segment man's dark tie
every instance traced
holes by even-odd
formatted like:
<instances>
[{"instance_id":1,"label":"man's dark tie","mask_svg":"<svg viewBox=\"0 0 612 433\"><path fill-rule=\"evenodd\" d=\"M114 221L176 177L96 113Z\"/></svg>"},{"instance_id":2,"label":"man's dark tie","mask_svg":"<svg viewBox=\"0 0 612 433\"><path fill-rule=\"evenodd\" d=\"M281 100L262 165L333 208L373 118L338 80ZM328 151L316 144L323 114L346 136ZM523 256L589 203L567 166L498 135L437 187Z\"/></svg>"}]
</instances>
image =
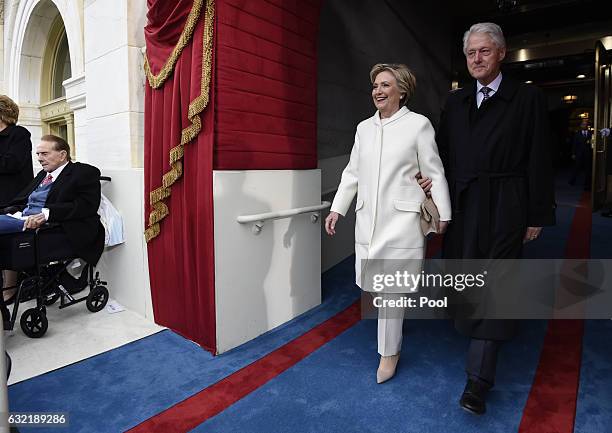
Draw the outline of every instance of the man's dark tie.
<instances>
[{"instance_id":1,"label":"man's dark tie","mask_svg":"<svg viewBox=\"0 0 612 433\"><path fill-rule=\"evenodd\" d=\"M480 91L483 93L483 98L482 103L490 98L490 93L492 89L485 86L486 87L482 87Z\"/></svg>"},{"instance_id":2,"label":"man's dark tie","mask_svg":"<svg viewBox=\"0 0 612 433\"><path fill-rule=\"evenodd\" d=\"M49 175L41 182L40 186L44 187L52 182L53 178L51 174L47 174Z\"/></svg>"}]
</instances>

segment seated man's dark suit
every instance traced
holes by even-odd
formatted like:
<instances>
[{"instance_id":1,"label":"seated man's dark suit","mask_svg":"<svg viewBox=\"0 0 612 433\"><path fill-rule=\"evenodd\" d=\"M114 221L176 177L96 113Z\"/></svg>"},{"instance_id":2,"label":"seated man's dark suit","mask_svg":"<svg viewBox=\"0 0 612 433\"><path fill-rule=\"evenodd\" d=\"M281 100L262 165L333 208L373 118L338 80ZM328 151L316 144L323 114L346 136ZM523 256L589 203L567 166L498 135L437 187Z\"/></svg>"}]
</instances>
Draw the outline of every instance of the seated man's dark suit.
<instances>
[{"instance_id":1,"label":"seated man's dark suit","mask_svg":"<svg viewBox=\"0 0 612 433\"><path fill-rule=\"evenodd\" d=\"M52 185L47 197L44 207L49 209L48 223L58 223L63 230L77 256L93 265L97 264L104 247L104 230L97 212L100 204L101 196L101 189L99 180L100 172L97 168L87 164L75 162L69 162ZM44 170L39 172L33 181L23 190L16 197L7 208L1 210L3 214L21 211L26 207L30 195L41 183L47 174Z\"/></svg>"}]
</instances>

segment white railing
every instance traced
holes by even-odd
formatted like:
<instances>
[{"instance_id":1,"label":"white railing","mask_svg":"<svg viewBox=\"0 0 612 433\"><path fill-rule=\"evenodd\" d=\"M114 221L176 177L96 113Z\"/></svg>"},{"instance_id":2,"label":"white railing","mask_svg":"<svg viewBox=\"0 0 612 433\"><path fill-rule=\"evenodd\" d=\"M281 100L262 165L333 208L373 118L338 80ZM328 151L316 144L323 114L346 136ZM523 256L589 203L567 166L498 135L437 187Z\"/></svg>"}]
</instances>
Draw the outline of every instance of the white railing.
<instances>
[{"instance_id":1,"label":"white railing","mask_svg":"<svg viewBox=\"0 0 612 433\"><path fill-rule=\"evenodd\" d=\"M265 221L287 218L306 213L312 213L311 218L311 223L316 223L319 218L318 212L330 207L331 203L327 201L323 201L320 205L309 206L265 213L239 216L236 219L238 223L243 224L254 223L252 228L253 234L259 234L264 226Z\"/></svg>"}]
</instances>

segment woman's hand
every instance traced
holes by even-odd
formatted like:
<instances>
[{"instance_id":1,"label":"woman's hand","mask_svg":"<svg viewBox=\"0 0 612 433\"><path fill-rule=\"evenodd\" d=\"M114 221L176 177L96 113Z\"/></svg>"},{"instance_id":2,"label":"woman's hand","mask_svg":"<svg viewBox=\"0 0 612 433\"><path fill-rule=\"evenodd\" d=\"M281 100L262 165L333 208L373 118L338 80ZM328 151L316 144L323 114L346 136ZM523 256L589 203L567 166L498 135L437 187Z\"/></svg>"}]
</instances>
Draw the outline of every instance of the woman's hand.
<instances>
[{"instance_id":1,"label":"woman's hand","mask_svg":"<svg viewBox=\"0 0 612 433\"><path fill-rule=\"evenodd\" d=\"M325 229L328 235L332 236L335 235L335 226L337 222L339 217L339 213L332 211L331 211L325 220Z\"/></svg>"},{"instance_id":2,"label":"woman's hand","mask_svg":"<svg viewBox=\"0 0 612 433\"><path fill-rule=\"evenodd\" d=\"M447 221L439 221L439 225L437 233L440 234L441 234L445 233L448 227L449 222Z\"/></svg>"},{"instance_id":3,"label":"woman's hand","mask_svg":"<svg viewBox=\"0 0 612 433\"><path fill-rule=\"evenodd\" d=\"M431 195L430 192L432 185L432 181L430 178L422 176L421 172L418 172L415 176L419 185L423 190L425 194L429 197Z\"/></svg>"}]
</instances>

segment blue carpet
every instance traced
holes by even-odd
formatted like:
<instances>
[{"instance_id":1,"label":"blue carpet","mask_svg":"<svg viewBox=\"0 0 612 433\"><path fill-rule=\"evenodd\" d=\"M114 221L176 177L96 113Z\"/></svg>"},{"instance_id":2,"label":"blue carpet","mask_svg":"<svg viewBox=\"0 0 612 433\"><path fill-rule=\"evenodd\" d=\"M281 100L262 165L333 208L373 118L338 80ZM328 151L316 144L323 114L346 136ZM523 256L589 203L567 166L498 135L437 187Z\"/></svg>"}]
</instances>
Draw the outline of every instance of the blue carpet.
<instances>
[{"instance_id":1,"label":"blue carpet","mask_svg":"<svg viewBox=\"0 0 612 433\"><path fill-rule=\"evenodd\" d=\"M590 320L585 322L585 335L583 341L583 350L578 399L575 424L575 433L596 433L612 431L612 346L609 341L612 334L612 320Z\"/></svg>"},{"instance_id":2,"label":"blue carpet","mask_svg":"<svg viewBox=\"0 0 612 433\"><path fill-rule=\"evenodd\" d=\"M612 320L588 320L585 324L585 333L583 341L583 351L575 426L575 433L598 433L612 430L612 346L609 341L612 334ZM603 217L596 212L593 216L591 246L591 258L596 259L612 259L612 219Z\"/></svg>"},{"instance_id":3,"label":"blue carpet","mask_svg":"<svg viewBox=\"0 0 612 433\"><path fill-rule=\"evenodd\" d=\"M447 321L406 321L402 355L396 377L384 384L377 385L374 378L379 359L376 350L376 320L364 320L265 385L197 428L193 432L291 432L296 433L317 432L471 432L475 431L502 432L516 431L533 378L545 329L545 322L524 322L525 328L518 338L503 347L500 357L498 381L499 388L491 391L489 409L495 416L475 417L461 410L457 402L465 384L464 361L468 340L458 335Z\"/></svg>"},{"instance_id":4,"label":"blue carpet","mask_svg":"<svg viewBox=\"0 0 612 433\"><path fill-rule=\"evenodd\" d=\"M193 343L170 331L165 331L86 360L14 385L9 387L10 411L31 412L69 412L70 427L61 431L80 432L120 432L132 427L207 387L269 353L346 308L358 298L360 293L354 284L354 258L349 258L323 274L322 280L324 299L320 306L238 348L215 357ZM23 432L45 432L42 428L29 429L23 428ZM58 429L48 429L54 433Z\"/></svg>"},{"instance_id":5,"label":"blue carpet","mask_svg":"<svg viewBox=\"0 0 612 433\"><path fill-rule=\"evenodd\" d=\"M594 213L592 221L591 254L591 259L612 259L612 218L608 218L602 217L600 213Z\"/></svg>"},{"instance_id":6,"label":"blue carpet","mask_svg":"<svg viewBox=\"0 0 612 433\"><path fill-rule=\"evenodd\" d=\"M540 351L546 328L546 321L523 321L520 335L502 347L499 357L497 387L491 391L488 401L489 416L475 417L461 410L456 404L465 384L464 363L468 341L455 332L449 321L407 321L401 359L397 376L389 382L381 385L375 384L375 373L378 363L376 351L376 321L366 320L353 327L293 367L218 415L196 428L193 432L229 432L238 431L261 432L447 432L483 431L503 433L517 431L539 359ZM561 179L558 183L557 226L545 228L540 240L525 245L524 258L563 258L572 219L583 191L567 188Z\"/></svg>"}]
</instances>

